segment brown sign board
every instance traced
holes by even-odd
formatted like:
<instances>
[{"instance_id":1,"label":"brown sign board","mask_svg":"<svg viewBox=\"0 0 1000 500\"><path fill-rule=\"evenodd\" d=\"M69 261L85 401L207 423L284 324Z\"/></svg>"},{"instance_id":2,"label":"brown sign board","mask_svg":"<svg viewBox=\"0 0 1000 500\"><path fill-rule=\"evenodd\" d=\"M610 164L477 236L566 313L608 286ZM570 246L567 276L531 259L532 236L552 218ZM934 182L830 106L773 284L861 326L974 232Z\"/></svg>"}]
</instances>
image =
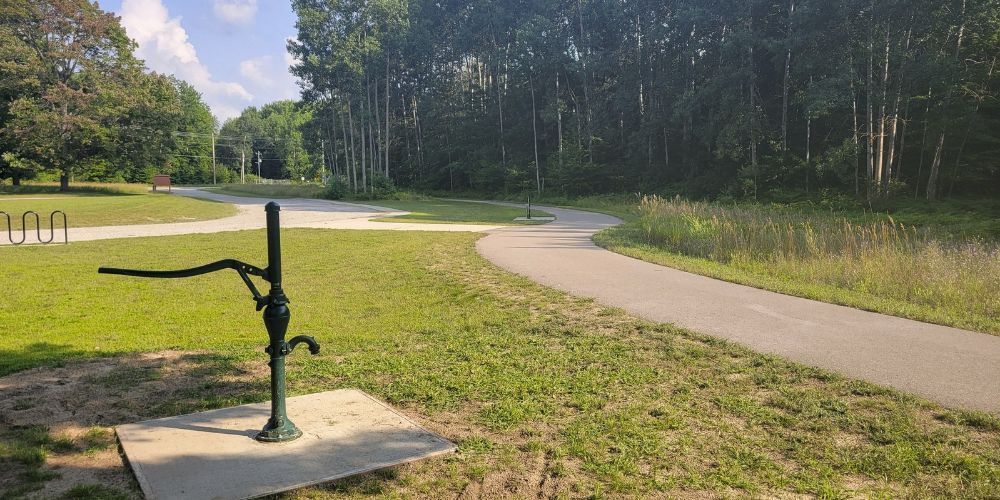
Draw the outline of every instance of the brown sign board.
<instances>
[{"instance_id":1,"label":"brown sign board","mask_svg":"<svg viewBox=\"0 0 1000 500\"><path fill-rule=\"evenodd\" d=\"M168 187L168 193L171 189L171 183L169 175L162 174L158 174L153 176L153 191L157 191L157 187Z\"/></svg>"}]
</instances>

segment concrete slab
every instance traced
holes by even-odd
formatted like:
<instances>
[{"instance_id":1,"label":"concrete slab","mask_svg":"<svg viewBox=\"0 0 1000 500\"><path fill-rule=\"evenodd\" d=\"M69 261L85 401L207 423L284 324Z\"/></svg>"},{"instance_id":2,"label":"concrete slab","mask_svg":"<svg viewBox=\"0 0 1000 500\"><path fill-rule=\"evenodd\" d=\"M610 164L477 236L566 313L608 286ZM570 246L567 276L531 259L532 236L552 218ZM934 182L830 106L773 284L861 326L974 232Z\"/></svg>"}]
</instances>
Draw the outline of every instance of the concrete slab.
<instances>
[{"instance_id":1,"label":"concrete slab","mask_svg":"<svg viewBox=\"0 0 1000 500\"><path fill-rule=\"evenodd\" d=\"M556 217L543 216L534 216L530 218L525 217L521 216L523 217L518 217L513 220L518 221L552 221L556 220Z\"/></svg>"},{"instance_id":2,"label":"concrete slab","mask_svg":"<svg viewBox=\"0 0 1000 500\"><path fill-rule=\"evenodd\" d=\"M242 499L282 492L452 452L457 448L453 443L425 429L385 404L358 390L346 389L290 398L287 402L289 418L303 431L303 436L288 443L260 443L253 438L269 417L270 402L260 403L123 425L116 428L119 440L145 496L149 499Z\"/></svg>"}]
</instances>

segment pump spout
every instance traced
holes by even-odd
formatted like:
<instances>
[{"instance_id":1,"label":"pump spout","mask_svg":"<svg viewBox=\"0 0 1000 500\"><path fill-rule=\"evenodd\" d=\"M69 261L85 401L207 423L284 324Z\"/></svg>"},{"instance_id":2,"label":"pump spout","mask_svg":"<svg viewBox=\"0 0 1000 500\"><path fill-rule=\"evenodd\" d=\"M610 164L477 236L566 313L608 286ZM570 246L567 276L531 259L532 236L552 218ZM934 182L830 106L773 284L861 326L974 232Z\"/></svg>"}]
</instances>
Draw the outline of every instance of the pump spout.
<instances>
[{"instance_id":1,"label":"pump spout","mask_svg":"<svg viewBox=\"0 0 1000 500\"><path fill-rule=\"evenodd\" d=\"M296 346L300 343L304 343L308 345L309 350L312 355L316 355L320 352L320 347L313 337L304 335L299 335L289 340L287 344L288 345L287 350L289 352L293 351Z\"/></svg>"}]
</instances>

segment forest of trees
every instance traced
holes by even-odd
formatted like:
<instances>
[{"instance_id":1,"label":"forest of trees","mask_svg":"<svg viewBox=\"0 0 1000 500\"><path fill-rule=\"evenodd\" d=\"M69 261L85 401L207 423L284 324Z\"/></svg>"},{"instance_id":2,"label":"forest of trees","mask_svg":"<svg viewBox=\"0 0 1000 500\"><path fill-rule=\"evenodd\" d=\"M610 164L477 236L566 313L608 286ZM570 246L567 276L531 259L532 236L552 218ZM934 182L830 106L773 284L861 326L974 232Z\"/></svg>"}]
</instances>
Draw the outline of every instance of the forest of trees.
<instances>
[{"instance_id":1,"label":"forest of trees","mask_svg":"<svg viewBox=\"0 0 1000 500\"><path fill-rule=\"evenodd\" d=\"M179 182L212 182L213 175L211 135L216 128L215 119L197 91L187 83L170 76L147 72L142 61L133 56L134 46L116 16L102 11L89 0L11 0L0 2L0 180L10 179L13 184L33 178L58 178L64 188L73 180L147 182L153 173L168 172Z\"/></svg>"},{"instance_id":2,"label":"forest of trees","mask_svg":"<svg viewBox=\"0 0 1000 500\"><path fill-rule=\"evenodd\" d=\"M9 0L0 5L0 181L40 178L146 181L152 173L168 172L179 182L240 182L258 174L266 178L319 180L336 173L354 191L365 192L386 177L406 188L490 193L532 191L571 196L605 192L679 192L698 197L758 198L777 193L842 193L870 199L894 195L935 198L959 195L996 195L1000 189L1000 106L996 60L1000 50L1000 0L777 0L546 0L499 2L480 0L293 0L298 35L287 47L297 60L292 69L302 85L302 99L249 108L219 127L196 90L185 82L146 71L118 19L87 0Z\"/></svg>"},{"instance_id":3,"label":"forest of trees","mask_svg":"<svg viewBox=\"0 0 1000 500\"><path fill-rule=\"evenodd\" d=\"M367 1L293 0L299 34L288 46L299 61L292 70L302 81L304 102L312 108L312 134L322 140L324 164L361 192L382 174L405 186L489 192L531 190L570 195L601 192L676 189L698 196L758 197L778 191L815 192L825 189L871 198L895 194L934 198L959 194L996 194L1000 185L1000 127L996 59L1000 51L1000 4L995 0L780 0L552 0L497 2L482 0L373 0Z\"/></svg>"}]
</instances>

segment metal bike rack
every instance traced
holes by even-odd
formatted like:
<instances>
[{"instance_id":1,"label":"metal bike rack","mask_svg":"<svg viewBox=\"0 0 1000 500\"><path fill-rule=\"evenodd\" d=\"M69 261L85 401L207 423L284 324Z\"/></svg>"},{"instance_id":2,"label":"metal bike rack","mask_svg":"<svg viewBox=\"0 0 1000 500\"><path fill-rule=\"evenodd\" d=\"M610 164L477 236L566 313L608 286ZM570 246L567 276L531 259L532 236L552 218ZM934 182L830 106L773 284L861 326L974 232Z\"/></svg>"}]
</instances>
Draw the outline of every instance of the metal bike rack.
<instances>
[{"instance_id":1,"label":"metal bike rack","mask_svg":"<svg viewBox=\"0 0 1000 500\"><path fill-rule=\"evenodd\" d=\"M226 269L235 269L251 293L258 312L263 309L263 319L269 338L269 345L264 351L270 355L271 385L271 415L266 425L256 436L257 440L267 442L291 441L303 434L289 419L286 414L285 371L285 356L293 351L298 344L303 343L308 345L310 353L314 355L319 353L320 347L312 336L299 335L286 342L285 337L290 318L289 301L281 286L281 263L279 214L280 208L276 202L266 204L268 266L262 269L234 259L226 259L189 269L166 271L137 270L101 267L98 273L153 278L178 278L189 277ZM249 276L258 276L271 284L267 295L262 296Z\"/></svg>"},{"instance_id":2,"label":"metal bike rack","mask_svg":"<svg viewBox=\"0 0 1000 500\"><path fill-rule=\"evenodd\" d=\"M26 241L28 232L27 223L27 218L29 214L33 215L35 219L36 236L39 243L44 244L52 243L55 238L55 227L54 222L56 213L62 215L64 238L64 244L68 244L68 226L66 213L60 210L55 210L50 215L50 236L48 240L43 240L40 224L40 217L38 213L34 211L27 211L22 214L22 227L21 225L22 238L18 241L14 241L11 218L10 214L0 210L0 214L6 217L8 238L12 245L18 245L22 244Z\"/></svg>"}]
</instances>

